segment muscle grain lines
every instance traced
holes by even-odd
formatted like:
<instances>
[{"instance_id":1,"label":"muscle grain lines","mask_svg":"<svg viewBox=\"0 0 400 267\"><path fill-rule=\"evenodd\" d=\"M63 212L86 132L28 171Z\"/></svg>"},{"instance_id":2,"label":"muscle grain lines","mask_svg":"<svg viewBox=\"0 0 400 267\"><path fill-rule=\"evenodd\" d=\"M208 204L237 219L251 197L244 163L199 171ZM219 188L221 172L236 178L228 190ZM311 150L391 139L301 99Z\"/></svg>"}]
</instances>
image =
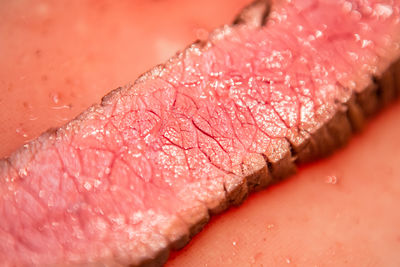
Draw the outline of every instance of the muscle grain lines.
<instances>
[{"instance_id":1,"label":"muscle grain lines","mask_svg":"<svg viewBox=\"0 0 400 267\"><path fill-rule=\"evenodd\" d=\"M67 125L52 133L48 133L14 154L9 161L0 161L1 185L8 198L0 198L0 210L22 209L6 216L1 225L11 227L25 223L24 231L36 231L35 226L42 222L56 234L37 239L27 235L32 245L37 241L47 245L45 254L27 248L22 242L0 246L0 254L10 265L83 264L107 263L118 265L162 264L170 250L182 247L213 215L242 202L250 192L259 190L292 174L297 165L326 155L345 143L358 124L384 105L396 94L394 87L400 80L393 76L400 71L399 65L391 65L399 58L400 50L390 43L400 44L400 0L395 1L388 17L373 15L375 3L385 4L384 0L349 0L353 5L344 9L341 1L331 0L308 2L304 0L274 1L267 26L261 27L270 3L265 0L246 10L247 14L236 26L225 26L211 34L209 40L191 46L163 65L159 65L140 77L133 85L115 90ZM29 206L20 207L14 194L18 191L40 210L44 210L53 220L44 221L38 216L33 216ZM38 190L52 197L37 200ZM361 12L364 7L373 11L370 15ZM19 217L18 212L28 220Z\"/></svg>"}]
</instances>

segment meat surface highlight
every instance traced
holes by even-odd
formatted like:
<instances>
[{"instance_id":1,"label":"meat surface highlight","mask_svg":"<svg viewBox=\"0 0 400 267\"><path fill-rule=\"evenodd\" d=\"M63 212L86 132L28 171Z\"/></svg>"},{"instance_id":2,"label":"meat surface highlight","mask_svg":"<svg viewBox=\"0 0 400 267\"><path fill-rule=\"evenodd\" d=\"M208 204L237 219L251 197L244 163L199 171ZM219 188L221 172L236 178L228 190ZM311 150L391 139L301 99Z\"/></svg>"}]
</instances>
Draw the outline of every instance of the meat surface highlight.
<instances>
[{"instance_id":1,"label":"meat surface highlight","mask_svg":"<svg viewBox=\"0 0 400 267\"><path fill-rule=\"evenodd\" d=\"M171 249L179 249L208 222L209 217L243 201L250 192L261 189L293 173L297 164L310 161L325 155L346 142L352 133L362 128L365 119L376 112L399 93L398 73L400 1L369 0L326 1L286 0L272 4L268 1L258 1L246 8L232 26L226 26L213 32L208 40L195 43L163 65L158 66L142 76L133 85L117 89L103 98L101 104L94 106L63 127L48 132L0 162L0 209L3 219L0 223L0 260L6 266L41 265L162 265Z\"/></svg>"}]
</instances>

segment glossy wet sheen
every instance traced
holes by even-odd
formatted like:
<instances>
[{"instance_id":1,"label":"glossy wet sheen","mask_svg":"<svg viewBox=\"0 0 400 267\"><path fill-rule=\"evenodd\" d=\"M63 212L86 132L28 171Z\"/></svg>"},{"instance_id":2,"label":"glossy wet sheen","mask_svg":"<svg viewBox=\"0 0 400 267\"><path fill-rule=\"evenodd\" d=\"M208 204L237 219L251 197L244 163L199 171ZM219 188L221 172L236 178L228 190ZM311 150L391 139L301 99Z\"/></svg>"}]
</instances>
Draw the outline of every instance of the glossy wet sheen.
<instances>
[{"instance_id":1,"label":"glossy wet sheen","mask_svg":"<svg viewBox=\"0 0 400 267\"><path fill-rule=\"evenodd\" d=\"M294 262L295 262L295 261L294 257L289 257L289 263ZM240 244L240 242L236 241L234 241L232 242L236 242L234 246L239 246ZM229 263L229 261L226 261L226 263ZM54 102L54 97L52 99ZM288 262L287 259L286 262ZM322 192L322 189L321 190Z\"/></svg>"}]
</instances>

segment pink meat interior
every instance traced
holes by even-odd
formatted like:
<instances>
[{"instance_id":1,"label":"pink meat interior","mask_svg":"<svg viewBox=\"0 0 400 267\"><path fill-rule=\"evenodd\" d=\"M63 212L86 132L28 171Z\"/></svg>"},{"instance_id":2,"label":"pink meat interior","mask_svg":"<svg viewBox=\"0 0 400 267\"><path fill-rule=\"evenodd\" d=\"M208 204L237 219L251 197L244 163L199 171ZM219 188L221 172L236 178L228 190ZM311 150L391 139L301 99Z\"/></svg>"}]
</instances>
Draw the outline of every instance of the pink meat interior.
<instances>
[{"instance_id":1,"label":"pink meat interior","mask_svg":"<svg viewBox=\"0 0 400 267\"><path fill-rule=\"evenodd\" d=\"M154 69L152 76L142 78L133 87L125 87L106 97L101 105L95 106L55 133L48 133L11 156L10 161L0 161L0 215L0 254L7 264L43 264L115 261L125 264L139 262L145 257L150 257L188 232L190 226L198 218L192 218L193 210L198 210L199 216L208 210L216 212L230 190L243 180L241 164L248 155L266 153L276 157L285 152L286 136L298 133L298 128L316 129L332 117L340 105L349 98L354 90L360 91L369 83L372 75L380 75L398 53L399 19L399 2L389 5L387 1L316 1L294 0L277 5L271 14L267 26L262 28L244 26L228 27L215 31L204 46L193 46L161 67Z\"/></svg>"}]
</instances>

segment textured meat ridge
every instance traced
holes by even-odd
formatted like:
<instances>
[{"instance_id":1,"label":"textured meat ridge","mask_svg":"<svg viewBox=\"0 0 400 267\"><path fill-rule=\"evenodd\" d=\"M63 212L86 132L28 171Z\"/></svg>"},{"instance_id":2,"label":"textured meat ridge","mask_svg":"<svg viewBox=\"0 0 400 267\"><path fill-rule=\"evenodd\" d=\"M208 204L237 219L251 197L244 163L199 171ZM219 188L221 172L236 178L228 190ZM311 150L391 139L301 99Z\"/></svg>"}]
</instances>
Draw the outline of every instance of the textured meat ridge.
<instances>
[{"instance_id":1,"label":"textured meat ridge","mask_svg":"<svg viewBox=\"0 0 400 267\"><path fill-rule=\"evenodd\" d=\"M377 39L377 51L370 47L357 52L357 43L346 39L340 30L328 44L318 40L319 32L306 33L320 28L318 15L333 26L340 1L325 1L322 8L314 4L319 2L296 0L292 4L282 1L271 7L270 1L258 1L246 8L235 21L235 25L215 31L208 42L197 42L165 64L154 68L140 77L133 86L119 88L103 98L100 106L94 106L64 127L50 131L0 163L1 214L6 219L0 223L0 254L6 264L58 264L64 261L65 265L80 264L138 265L157 266L166 261L170 249L180 249L208 222L210 216L242 202L250 192L259 190L286 177L295 171L297 165L329 154L338 147L346 143L352 133L361 130L365 121L400 93L398 51ZM382 21L373 17L365 21L380 31L379 23L387 23L395 37L399 29L387 22L383 13ZM362 1L353 1L352 15L364 12ZM295 38L291 31L294 24L304 26L305 30L299 30ZM339 16L344 24L352 25L352 18ZM368 38L371 33L357 28L362 38ZM359 65L349 61L355 52ZM344 45L348 54L336 54ZM332 54L338 58L334 62L329 61ZM384 1L373 1L370 5L379 4ZM298 14L299 20L289 19ZM242 58L252 59L242 63ZM377 54L380 60L373 61Z\"/></svg>"}]
</instances>

